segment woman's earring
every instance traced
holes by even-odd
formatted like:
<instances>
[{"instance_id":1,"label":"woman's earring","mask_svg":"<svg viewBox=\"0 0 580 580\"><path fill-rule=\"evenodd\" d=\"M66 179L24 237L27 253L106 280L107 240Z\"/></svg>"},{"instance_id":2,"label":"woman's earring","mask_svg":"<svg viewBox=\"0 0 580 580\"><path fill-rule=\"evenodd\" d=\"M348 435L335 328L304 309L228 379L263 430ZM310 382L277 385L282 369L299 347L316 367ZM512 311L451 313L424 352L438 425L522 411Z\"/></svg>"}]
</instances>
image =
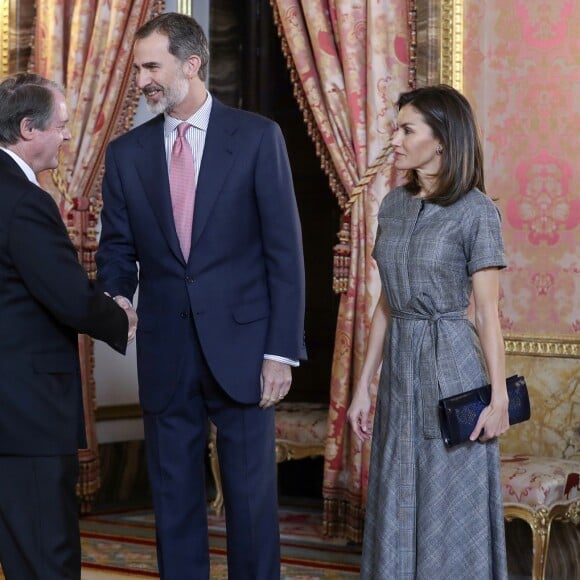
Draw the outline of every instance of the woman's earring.
<instances>
[{"instance_id":1,"label":"woman's earring","mask_svg":"<svg viewBox=\"0 0 580 580\"><path fill-rule=\"evenodd\" d=\"M439 143L436 148L436 153L437 155L441 155L443 152L443 148Z\"/></svg>"}]
</instances>

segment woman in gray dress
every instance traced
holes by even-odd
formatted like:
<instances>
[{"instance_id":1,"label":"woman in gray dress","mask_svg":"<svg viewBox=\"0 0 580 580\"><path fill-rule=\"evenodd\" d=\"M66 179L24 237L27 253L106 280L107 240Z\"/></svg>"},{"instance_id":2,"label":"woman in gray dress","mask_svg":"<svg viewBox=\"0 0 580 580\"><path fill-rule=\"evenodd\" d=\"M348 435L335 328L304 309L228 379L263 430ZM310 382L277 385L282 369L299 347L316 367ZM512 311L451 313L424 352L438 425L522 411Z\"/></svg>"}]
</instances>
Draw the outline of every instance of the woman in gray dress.
<instances>
[{"instance_id":1,"label":"woman in gray dress","mask_svg":"<svg viewBox=\"0 0 580 580\"><path fill-rule=\"evenodd\" d=\"M501 580L507 578L498 439L509 427L504 348L498 312L499 270L505 266L499 212L484 190L482 149L472 109L466 99L451 87L443 85L418 89L402 95L398 103L398 125L392 139L396 168L405 171L408 183L389 192L381 204L374 254L381 275L382 292L372 320L366 356L348 413L351 428L362 441L370 438L371 381L382 362L374 424L361 573L361 578L371 580ZM493 386L491 403L482 411L469 443L446 449L438 426L438 399L489 383ZM473 293L475 326L465 315Z\"/></svg>"}]
</instances>

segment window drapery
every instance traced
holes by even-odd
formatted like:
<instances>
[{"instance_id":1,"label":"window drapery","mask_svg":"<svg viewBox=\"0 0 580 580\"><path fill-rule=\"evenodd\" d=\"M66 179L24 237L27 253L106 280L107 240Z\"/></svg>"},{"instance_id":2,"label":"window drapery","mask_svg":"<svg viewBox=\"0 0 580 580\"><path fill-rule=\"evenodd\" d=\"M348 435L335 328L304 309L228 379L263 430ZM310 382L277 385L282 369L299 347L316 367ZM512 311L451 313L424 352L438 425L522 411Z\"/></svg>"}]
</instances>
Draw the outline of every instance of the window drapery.
<instances>
[{"instance_id":1,"label":"window drapery","mask_svg":"<svg viewBox=\"0 0 580 580\"><path fill-rule=\"evenodd\" d=\"M378 206L391 184L390 164L385 163L395 110L393 105L408 85L408 54L407 1L363 2L344 0L271 0L297 97L310 133L343 213L343 220L335 255L334 287L341 294L334 350L324 470L324 529L326 534L343 536L355 541L361 541L370 449L368 444L361 445L351 433L346 423L346 414L364 355L372 313L380 292L378 274L371 256L375 236Z\"/></svg>"},{"instance_id":2,"label":"window drapery","mask_svg":"<svg viewBox=\"0 0 580 580\"><path fill-rule=\"evenodd\" d=\"M105 3L94 0L37 0L32 70L65 86L69 115L69 128L73 139L62 148L57 169L39 177L43 186L56 200L82 264L92 278L96 269L94 257L97 246L97 226L101 204L100 192L106 146L110 140L130 128L137 105L137 92L133 81L131 53L134 33L149 17L162 11L164 0L111 0ZM88 511L100 484L100 478L94 414L95 396L94 392L92 342L89 336L81 335L79 341L88 448L79 451L80 465L79 493L82 511Z\"/></svg>"}]
</instances>

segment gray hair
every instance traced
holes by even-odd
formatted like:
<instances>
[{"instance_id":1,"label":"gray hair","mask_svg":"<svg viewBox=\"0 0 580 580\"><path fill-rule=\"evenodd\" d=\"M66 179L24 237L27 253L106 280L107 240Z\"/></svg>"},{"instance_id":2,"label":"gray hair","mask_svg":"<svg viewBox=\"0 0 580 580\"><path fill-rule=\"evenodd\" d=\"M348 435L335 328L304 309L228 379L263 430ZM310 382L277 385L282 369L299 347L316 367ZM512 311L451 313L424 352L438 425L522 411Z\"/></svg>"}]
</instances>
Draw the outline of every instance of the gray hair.
<instances>
[{"instance_id":1,"label":"gray hair","mask_svg":"<svg viewBox=\"0 0 580 580\"><path fill-rule=\"evenodd\" d=\"M36 74L28 73L20 73L3 80L0 84L0 146L14 145L21 140L21 123L24 118L28 118L30 128L42 131L46 130L52 118L54 111L54 94L56 90L62 92L62 88L56 83Z\"/></svg>"},{"instance_id":2,"label":"gray hair","mask_svg":"<svg viewBox=\"0 0 580 580\"><path fill-rule=\"evenodd\" d=\"M209 47L207 38L202 28L195 19L186 15L177 13L164 13L147 22L136 32L135 40L141 40L156 32L168 37L169 43L169 52L183 62L193 55L199 57L201 61L199 72L199 77L202 81L206 80L209 61Z\"/></svg>"}]
</instances>

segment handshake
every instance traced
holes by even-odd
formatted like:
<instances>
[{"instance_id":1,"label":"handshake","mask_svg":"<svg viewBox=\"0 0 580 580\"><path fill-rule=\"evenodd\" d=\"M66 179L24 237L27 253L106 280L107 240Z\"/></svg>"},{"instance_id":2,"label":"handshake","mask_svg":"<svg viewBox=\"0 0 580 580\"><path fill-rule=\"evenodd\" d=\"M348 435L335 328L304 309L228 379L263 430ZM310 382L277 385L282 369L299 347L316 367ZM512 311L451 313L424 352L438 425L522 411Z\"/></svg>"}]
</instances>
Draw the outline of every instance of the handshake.
<instances>
[{"instance_id":1,"label":"handshake","mask_svg":"<svg viewBox=\"0 0 580 580\"><path fill-rule=\"evenodd\" d=\"M138 321L138 317L136 312L131 303L126 297L119 295L113 298L116 304L124 310L128 318L129 325L128 328L128 343L132 343L135 338ZM106 294L110 296L107 292Z\"/></svg>"}]
</instances>

